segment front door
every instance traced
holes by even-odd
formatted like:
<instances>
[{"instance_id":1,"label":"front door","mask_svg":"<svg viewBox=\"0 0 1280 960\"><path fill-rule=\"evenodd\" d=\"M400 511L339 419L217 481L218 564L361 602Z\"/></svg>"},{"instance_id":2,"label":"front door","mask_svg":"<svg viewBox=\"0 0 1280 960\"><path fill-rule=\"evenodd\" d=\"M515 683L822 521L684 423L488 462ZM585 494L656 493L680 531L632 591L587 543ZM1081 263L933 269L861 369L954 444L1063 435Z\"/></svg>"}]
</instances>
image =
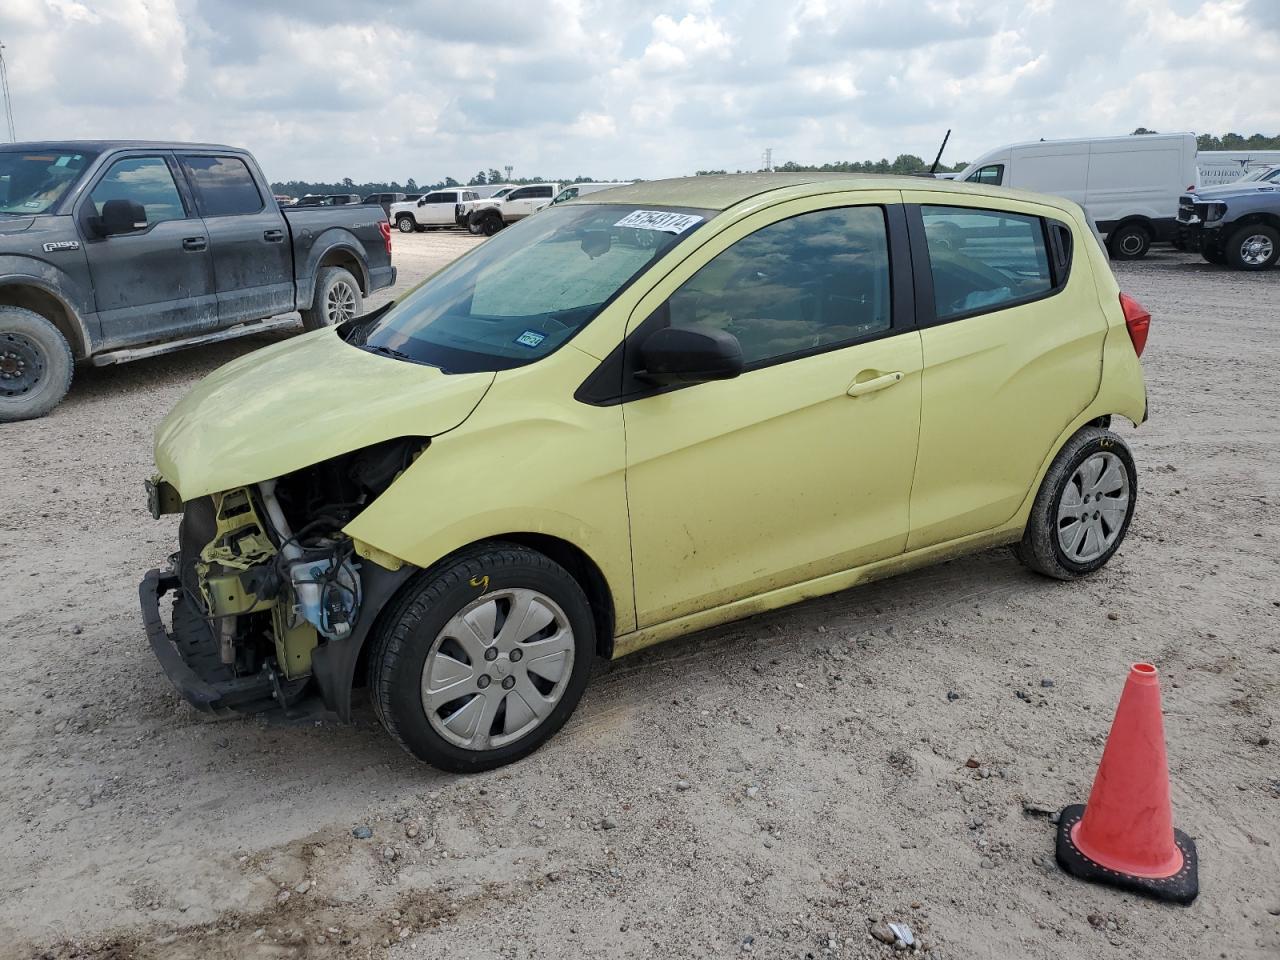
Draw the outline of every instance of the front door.
<instances>
[{"instance_id":1,"label":"front door","mask_svg":"<svg viewBox=\"0 0 1280 960\"><path fill-rule=\"evenodd\" d=\"M921 349L910 306L909 279L905 253L891 259L887 220L901 223L897 193L800 200L750 216L707 244L640 302L628 348L659 326L710 325L734 334L742 346L746 371L734 380L702 383L631 400L623 405L628 461L627 485L639 627L645 627L898 554L906 547L910 488L918 438ZM832 208L842 198L854 205Z\"/></svg>"},{"instance_id":2,"label":"front door","mask_svg":"<svg viewBox=\"0 0 1280 960\"><path fill-rule=\"evenodd\" d=\"M1042 216L1029 215L1025 203L982 197L982 208L966 207L956 193L905 192L904 197L919 204L908 206L920 276L929 280L917 299L925 369L922 386L920 455L912 492L910 550L993 529L1010 520L1029 493L1039 469L1061 433L1089 404L1099 389L1106 322L1099 308L1098 293L1089 270L1070 271L1071 255L1084 259L1086 251L1071 249L1094 239L1072 228L1063 212L1044 207Z\"/></svg>"},{"instance_id":3,"label":"front door","mask_svg":"<svg viewBox=\"0 0 1280 960\"><path fill-rule=\"evenodd\" d=\"M442 225L451 225L455 223L455 208L458 201L458 193L450 191L431 193L421 200L418 209L417 220L419 224L435 226Z\"/></svg>"},{"instance_id":4,"label":"front door","mask_svg":"<svg viewBox=\"0 0 1280 960\"><path fill-rule=\"evenodd\" d=\"M215 326L217 318L217 304L208 236L204 222L179 193L167 154L125 156L114 161L99 177L76 211L92 279L102 338L105 349L176 338ZM92 226L109 200L128 200L142 205L146 219L132 231L103 238Z\"/></svg>"},{"instance_id":5,"label":"front door","mask_svg":"<svg viewBox=\"0 0 1280 960\"><path fill-rule=\"evenodd\" d=\"M295 308L294 268L288 227L277 205L260 191L244 160L234 156L184 155L180 160L209 234L218 306L218 325L222 327L290 312Z\"/></svg>"}]
</instances>

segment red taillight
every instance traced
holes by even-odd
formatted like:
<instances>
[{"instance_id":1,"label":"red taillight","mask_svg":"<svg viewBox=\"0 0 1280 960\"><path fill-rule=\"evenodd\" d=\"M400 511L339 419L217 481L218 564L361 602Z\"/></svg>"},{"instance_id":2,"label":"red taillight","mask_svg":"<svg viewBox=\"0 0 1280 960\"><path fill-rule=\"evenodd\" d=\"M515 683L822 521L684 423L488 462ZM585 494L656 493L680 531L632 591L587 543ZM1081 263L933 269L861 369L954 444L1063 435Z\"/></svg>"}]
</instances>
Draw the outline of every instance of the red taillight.
<instances>
[{"instance_id":1,"label":"red taillight","mask_svg":"<svg viewBox=\"0 0 1280 960\"><path fill-rule=\"evenodd\" d=\"M391 227L388 221L384 220L378 223L379 230L383 238L387 254L390 256L392 252L392 240Z\"/></svg>"},{"instance_id":2,"label":"red taillight","mask_svg":"<svg viewBox=\"0 0 1280 960\"><path fill-rule=\"evenodd\" d=\"M1119 297L1127 329L1137 355L1141 357L1147 341L1151 317L1149 313L1138 301L1122 292Z\"/></svg>"}]
</instances>

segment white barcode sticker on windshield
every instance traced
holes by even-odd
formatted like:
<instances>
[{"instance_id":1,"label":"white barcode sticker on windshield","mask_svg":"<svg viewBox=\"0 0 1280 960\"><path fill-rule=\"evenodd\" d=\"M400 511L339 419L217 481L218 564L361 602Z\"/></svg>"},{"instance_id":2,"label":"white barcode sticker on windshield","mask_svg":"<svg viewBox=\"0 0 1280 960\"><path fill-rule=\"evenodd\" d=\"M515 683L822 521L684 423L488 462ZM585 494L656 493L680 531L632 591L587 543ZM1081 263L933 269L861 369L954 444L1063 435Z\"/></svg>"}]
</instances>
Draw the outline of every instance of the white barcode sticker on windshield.
<instances>
[{"instance_id":1,"label":"white barcode sticker on windshield","mask_svg":"<svg viewBox=\"0 0 1280 960\"><path fill-rule=\"evenodd\" d=\"M696 215L650 210L635 210L617 222L615 227L626 227L679 234L701 222L703 217Z\"/></svg>"}]
</instances>

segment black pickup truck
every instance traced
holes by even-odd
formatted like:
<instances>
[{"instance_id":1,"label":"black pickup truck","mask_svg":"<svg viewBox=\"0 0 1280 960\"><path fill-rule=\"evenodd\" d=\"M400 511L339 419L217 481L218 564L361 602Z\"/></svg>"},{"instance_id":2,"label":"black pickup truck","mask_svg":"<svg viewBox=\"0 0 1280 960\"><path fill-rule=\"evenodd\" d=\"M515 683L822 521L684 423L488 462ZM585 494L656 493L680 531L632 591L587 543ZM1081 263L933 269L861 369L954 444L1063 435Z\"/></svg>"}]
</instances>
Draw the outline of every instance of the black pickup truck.
<instances>
[{"instance_id":1,"label":"black pickup truck","mask_svg":"<svg viewBox=\"0 0 1280 960\"><path fill-rule=\"evenodd\" d=\"M314 329L360 315L365 295L394 283L389 225L379 205L280 209L251 153L225 145L84 140L0 145L0 422L39 417L53 408L69 390L74 362L117 363L293 323L283 315L300 310L305 328Z\"/></svg>"}]
</instances>

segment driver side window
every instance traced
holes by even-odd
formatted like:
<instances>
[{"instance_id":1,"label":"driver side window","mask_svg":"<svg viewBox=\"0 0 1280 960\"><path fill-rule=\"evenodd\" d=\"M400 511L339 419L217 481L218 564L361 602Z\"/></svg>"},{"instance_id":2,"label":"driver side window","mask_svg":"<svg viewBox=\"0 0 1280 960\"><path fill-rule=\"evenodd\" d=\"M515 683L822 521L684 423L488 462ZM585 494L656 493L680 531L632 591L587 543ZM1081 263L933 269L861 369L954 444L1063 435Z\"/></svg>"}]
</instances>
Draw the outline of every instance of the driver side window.
<instances>
[{"instance_id":1,"label":"driver side window","mask_svg":"<svg viewBox=\"0 0 1280 960\"><path fill-rule=\"evenodd\" d=\"M856 342L888 331L891 324L890 276L885 214L878 205L821 210L792 217L757 230L720 253L677 290L668 301L670 323L679 326L696 324L721 328L738 338L747 369Z\"/></svg>"},{"instance_id":2,"label":"driver side window","mask_svg":"<svg viewBox=\"0 0 1280 960\"><path fill-rule=\"evenodd\" d=\"M106 202L115 199L134 200L145 208L148 226L166 221L186 219L186 213L168 164L163 157L130 157L116 161L91 192L90 200L97 215L101 216Z\"/></svg>"}]
</instances>

